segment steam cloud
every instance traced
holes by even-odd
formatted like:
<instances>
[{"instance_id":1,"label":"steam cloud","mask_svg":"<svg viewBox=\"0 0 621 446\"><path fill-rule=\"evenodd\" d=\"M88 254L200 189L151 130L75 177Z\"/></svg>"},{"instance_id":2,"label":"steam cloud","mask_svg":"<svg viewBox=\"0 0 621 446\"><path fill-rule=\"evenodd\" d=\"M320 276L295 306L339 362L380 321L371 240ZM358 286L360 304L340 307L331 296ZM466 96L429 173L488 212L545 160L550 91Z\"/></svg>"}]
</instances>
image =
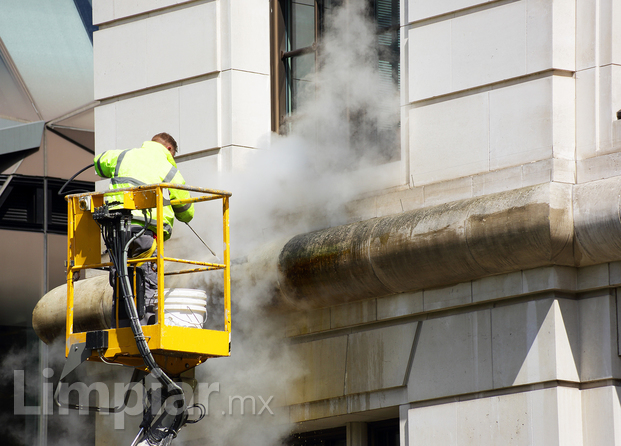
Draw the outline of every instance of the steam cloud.
<instances>
[{"instance_id":1,"label":"steam cloud","mask_svg":"<svg viewBox=\"0 0 621 446\"><path fill-rule=\"evenodd\" d=\"M325 31L319 48L317 69L293 117L287 137L273 136L262 148L253 152L243 169L222 174L217 185L203 185L232 191L231 222L232 258L240 264L233 269L233 315L232 354L230 358L212 359L196 369L196 380L205 385L218 383L219 392L199 392L199 400L209 407L209 415L200 423L186 427L174 443L181 445L271 446L279 444L293 431L286 410L290 386L305 376L304 367L286 341L284 318L268 310L277 280L276 258L261 253L273 254L269 246L282 246L282 241L293 235L343 223L347 218L344 205L364 193L378 190L396 181L379 176L375 166L393 160L394 152L390 150L398 139L399 106L397 89L383 81L378 66L375 25L368 18L362 1L350 1L327 17ZM176 224L175 235L165 249L174 256L197 259L213 260L184 225ZM167 287L202 288L213 296L220 296L222 284L217 273L203 273L167 280ZM86 425L74 417L57 419L62 428L60 444L79 444ZM125 431L106 431L104 444L123 444L134 437L140 418L128 417ZM217 211L198 213L192 225L197 228L212 228L219 218ZM212 301L208 324L222 324L222 308ZM102 417L97 424L105 430L112 426L112 417ZM221 234L209 234L208 243L217 249ZM248 398L242 416L239 400L230 405L233 397ZM14 370L15 365L4 363L3 370ZM64 358L62 351L49 356Z\"/></svg>"},{"instance_id":2,"label":"steam cloud","mask_svg":"<svg viewBox=\"0 0 621 446\"><path fill-rule=\"evenodd\" d=\"M361 194L382 188L387 181L374 171L376 164L387 162L386 149L394 147L398 132L399 112L398 92L392 83L381 82L378 66L375 26L364 10L364 2L347 2L345 6L334 11L328 18L318 57L319 68L314 77L312 87L292 118L289 134L285 137L272 136L271 144L255 152L243 170L223 174L219 188L232 191L231 210L232 259L245 259L233 268L233 332L231 357L212 360L197 369L197 379L204 383L219 382L220 394L211 394L209 401L210 416L186 430L189 438L201 438L209 445L276 445L292 431L287 414L278 412L275 408L286 406L288 387L305 376L305 370L285 340L285 326L281 317L268 309L277 281L276 259L270 246L282 246L282 241L293 235L343 223L346 219L345 204ZM275 414L224 416L229 396L275 397L270 406ZM219 286L208 273L183 284L214 291ZM177 240L194 240L192 233ZM194 254L187 245L181 251ZM218 237L212 236L214 246Z\"/></svg>"}]
</instances>

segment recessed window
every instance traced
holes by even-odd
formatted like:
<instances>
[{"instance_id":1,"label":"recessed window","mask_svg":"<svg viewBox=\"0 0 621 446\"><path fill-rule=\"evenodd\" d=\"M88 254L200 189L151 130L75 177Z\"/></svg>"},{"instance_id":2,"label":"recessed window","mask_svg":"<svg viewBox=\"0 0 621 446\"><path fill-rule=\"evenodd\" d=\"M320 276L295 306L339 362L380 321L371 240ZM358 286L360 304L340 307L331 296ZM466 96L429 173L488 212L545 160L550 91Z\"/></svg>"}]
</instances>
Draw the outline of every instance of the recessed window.
<instances>
[{"instance_id":1,"label":"recessed window","mask_svg":"<svg viewBox=\"0 0 621 446\"><path fill-rule=\"evenodd\" d=\"M390 419L381 421L369 423L368 426L368 442L369 446L399 446L400 442L399 429L399 419Z\"/></svg>"},{"instance_id":2,"label":"recessed window","mask_svg":"<svg viewBox=\"0 0 621 446\"><path fill-rule=\"evenodd\" d=\"M289 446L346 446L346 427L340 427L338 428L314 431L303 433L293 435L286 444Z\"/></svg>"},{"instance_id":3,"label":"recessed window","mask_svg":"<svg viewBox=\"0 0 621 446\"><path fill-rule=\"evenodd\" d=\"M328 35L332 38L342 36L349 32L347 22L339 21L336 25L329 19L341 6L342 0L273 0L273 30L272 39L274 47L272 65L272 129L278 133L287 134L293 130L299 112L305 101L312 101L322 85L316 85L316 73L324 68L325 52L323 46ZM363 14L374 26L368 28L374 39L373 55L362 55L373 62L377 74L373 91L378 96L400 89L399 0L369 0ZM376 140L382 148L381 158L385 161L394 161L400 158L400 147L399 124L388 120L384 122L376 120L377 110L370 110L366 104L359 105L352 92L344 91L341 100L346 116L351 146L363 146L370 140ZM398 101L391 105L387 113L398 113L399 107ZM342 45L346 53L348 44L343 37ZM356 49L352 48L352 55L357 58ZM330 24L341 29L329 29ZM360 144L363 139L365 144Z\"/></svg>"},{"instance_id":4,"label":"recessed window","mask_svg":"<svg viewBox=\"0 0 621 446\"><path fill-rule=\"evenodd\" d=\"M0 189L9 181L0 197L0 228L37 232L48 232L58 234L67 234L67 203L63 196L59 196L58 192L66 181L49 177L46 182L43 177L15 176L10 179L7 175L0 175ZM85 192L94 190L94 182L73 181L70 186L73 191ZM47 228L45 228L45 217L47 212ZM47 195L45 192L47 183ZM45 202L47 196L47 206Z\"/></svg>"}]
</instances>

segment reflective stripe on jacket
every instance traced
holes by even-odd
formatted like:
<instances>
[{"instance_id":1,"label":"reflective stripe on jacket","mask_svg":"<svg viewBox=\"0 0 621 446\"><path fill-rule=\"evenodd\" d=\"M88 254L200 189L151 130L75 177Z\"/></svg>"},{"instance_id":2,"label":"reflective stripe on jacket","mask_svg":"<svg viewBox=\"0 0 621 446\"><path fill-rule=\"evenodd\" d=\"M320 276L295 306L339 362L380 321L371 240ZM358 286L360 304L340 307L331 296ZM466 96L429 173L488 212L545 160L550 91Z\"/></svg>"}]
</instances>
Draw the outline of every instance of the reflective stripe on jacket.
<instances>
[{"instance_id":1,"label":"reflective stripe on jacket","mask_svg":"<svg viewBox=\"0 0 621 446\"><path fill-rule=\"evenodd\" d=\"M110 188L114 189L159 183L185 184L184 180L168 150L160 143L152 141L145 141L141 148L124 150L109 150L95 157L94 161L97 174L102 177L111 178ZM170 238L175 217L182 222L190 222L194 215L194 208L192 204L177 206L164 206L164 240ZM171 199L184 199L190 197L190 192L183 190L168 189ZM133 220L144 224L144 217L142 211L136 210L133 214ZM154 208L152 211L153 224L149 226L154 229L156 217Z\"/></svg>"}]
</instances>

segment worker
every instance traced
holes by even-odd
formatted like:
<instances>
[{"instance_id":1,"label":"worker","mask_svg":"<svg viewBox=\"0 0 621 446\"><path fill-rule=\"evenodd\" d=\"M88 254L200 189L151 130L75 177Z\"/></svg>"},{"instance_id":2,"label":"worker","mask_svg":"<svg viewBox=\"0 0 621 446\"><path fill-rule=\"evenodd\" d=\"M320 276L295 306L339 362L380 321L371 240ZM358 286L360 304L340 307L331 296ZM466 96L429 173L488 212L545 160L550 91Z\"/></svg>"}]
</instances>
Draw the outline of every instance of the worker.
<instances>
[{"instance_id":1,"label":"worker","mask_svg":"<svg viewBox=\"0 0 621 446\"><path fill-rule=\"evenodd\" d=\"M177 152L177 143L173 137L167 133L158 133L149 141L145 141L140 148L124 150L109 150L95 157L94 161L97 174L102 177L111 179L110 189L114 189L159 183L186 184L176 165L174 158ZM145 316L141 321L142 325L155 323L155 306L157 302L157 275L155 263L147 262L138 267L143 271L145 282ZM143 235L135 240L129 247L128 258L148 258L156 255L156 220L155 209L146 217L152 221ZM170 238L175 218L186 223L192 220L195 211L192 204L173 206L163 206L163 223L164 241ZM131 230L132 236L144 229L145 217L141 210L133 210ZM190 194L187 190L168 189L171 200L189 198Z\"/></svg>"}]
</instances>

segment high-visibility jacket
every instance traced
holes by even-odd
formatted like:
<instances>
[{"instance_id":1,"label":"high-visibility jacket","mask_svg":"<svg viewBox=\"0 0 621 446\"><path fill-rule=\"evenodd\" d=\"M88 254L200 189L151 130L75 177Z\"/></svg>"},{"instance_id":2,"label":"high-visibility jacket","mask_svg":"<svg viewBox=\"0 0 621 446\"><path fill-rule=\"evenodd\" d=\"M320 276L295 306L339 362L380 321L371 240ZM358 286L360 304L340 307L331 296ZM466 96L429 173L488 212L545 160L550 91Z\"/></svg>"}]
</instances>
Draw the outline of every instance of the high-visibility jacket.
<instances>
[{"instance_id":1,"label":"high-visibility jacket","mask_svg":"<svg viewBox=\"0 0 621 446\"><path fill-rule=\"evenodd\" d=\"M174 159L167 149L162 144L152 141L145 141L141 148L122 150L109 150L95 157L94 161L97 174L102 177L111 178L110 188L114 189L159 183L186 184L176 165ZM163 213L164 218L163 227L165 240L170 238L175 217L182 222L190 222L194 215L194 208L192 204L173 206L164 206ZM184 199L190 197L190 192L183 190L172 189L168 189L171 199ZM135 223L144 224L145 219L141 210L133 210L132 219ZM151 211L152 223L150 227L155 233L156 213L153 208Z\"/></svg>"}]
</instances>

